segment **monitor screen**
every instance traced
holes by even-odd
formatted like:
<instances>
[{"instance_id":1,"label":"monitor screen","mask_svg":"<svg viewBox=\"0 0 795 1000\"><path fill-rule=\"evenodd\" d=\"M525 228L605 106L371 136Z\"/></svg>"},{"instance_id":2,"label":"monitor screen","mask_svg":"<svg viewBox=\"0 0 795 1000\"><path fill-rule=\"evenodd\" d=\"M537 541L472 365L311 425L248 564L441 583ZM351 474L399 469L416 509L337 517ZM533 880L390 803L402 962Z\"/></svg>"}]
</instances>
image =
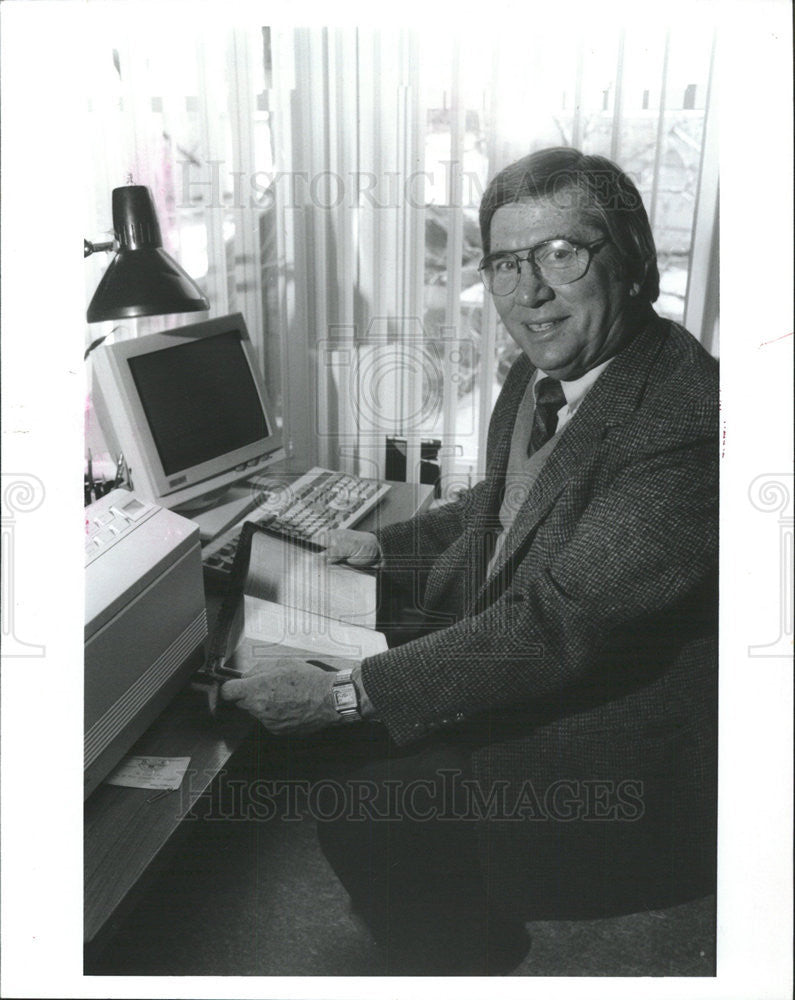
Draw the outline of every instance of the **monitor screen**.
<instances>
[{"instance_id":1,"label":"monitor screen","mask_svg":"<svg viewBox=\"0 0 795 1000\"><path fill-rule=\"evenodd\" d=\"M94 354L98 413L107 437L125 456L136 492L161 505L173 508L197 501L257 471L258 467L283 456L280 432L270 410L263 374L240 313L188 325L163 333L101 346Z\"/></svg>"},{"instance_id":2,"label":"monitor screen","mask_svg":"<svg viewBox=\"0 0 795 1000\"><path fill-rule=\"evenodd\" d=\"M270 431L250 369L240 345L238 332L226 332L156 352L129 358L129 364L147 421L165 473L169 476L236 450L268 436Z\"/></svg>"}]
</instances>

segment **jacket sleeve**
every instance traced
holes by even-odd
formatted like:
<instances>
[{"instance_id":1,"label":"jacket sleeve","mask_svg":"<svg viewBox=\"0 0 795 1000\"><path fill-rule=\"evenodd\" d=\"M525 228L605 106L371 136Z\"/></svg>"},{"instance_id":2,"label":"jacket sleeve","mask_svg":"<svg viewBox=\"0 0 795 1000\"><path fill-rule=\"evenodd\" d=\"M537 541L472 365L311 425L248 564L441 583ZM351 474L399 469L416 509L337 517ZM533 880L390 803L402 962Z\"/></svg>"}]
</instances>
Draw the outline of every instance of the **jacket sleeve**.
<instances>
[{"instance_id":1,"label":"jacket sleeve","mask_svg":"<svg viewBox=\"0 0 795 1000\"><path fill-rule=\"evenodd\" d=\"M376 711L397 743L406 743L487 710L551 698L581 682L617 628L672 609L694 592L713 570L717 555L717 512L716 451L712 438L640 458L620 470L609 485L594 495L579 517L566 542L549 564L531 572L520 562L508 587L494 603L475 616L363 661L362 680ZM559 499L557 516L566 523L565 495Z\"/></svg>"},{"instance_id":2,"label":"jacket sleeve","mask_svg":"<svg viewBox=\"0 0 795 1000\"><path fill-rule=\"evenodd\" d=\"M482 482L465 491L452 502L418 515L410 520L384 528L376 532L383 558L381 574L389 579L391 585L408 594L423 592L428 574L440 555L464 533L478 493L486 487Z\"/></svg>"}]
</instances>

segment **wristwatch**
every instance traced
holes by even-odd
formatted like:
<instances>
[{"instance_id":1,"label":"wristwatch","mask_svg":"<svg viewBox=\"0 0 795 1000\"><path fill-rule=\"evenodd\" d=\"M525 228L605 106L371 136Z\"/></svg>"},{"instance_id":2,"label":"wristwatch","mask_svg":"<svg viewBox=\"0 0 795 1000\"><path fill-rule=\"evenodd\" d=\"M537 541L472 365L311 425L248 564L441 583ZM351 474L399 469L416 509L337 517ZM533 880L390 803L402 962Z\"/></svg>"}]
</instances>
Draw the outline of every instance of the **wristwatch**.
<instances>
[{"instance_id":1,"label":"wristwatch","mask_svg":"<svg viewBox=\"0 0 795 1000\"><path fill-rule=\"evenodd\" d=\"M347 669L339 672L335 675L332 686L332 697L335 710L343 721L357 721L361 719L359 695L352 678L352 669Z\"/></svg>"}]
</instances>

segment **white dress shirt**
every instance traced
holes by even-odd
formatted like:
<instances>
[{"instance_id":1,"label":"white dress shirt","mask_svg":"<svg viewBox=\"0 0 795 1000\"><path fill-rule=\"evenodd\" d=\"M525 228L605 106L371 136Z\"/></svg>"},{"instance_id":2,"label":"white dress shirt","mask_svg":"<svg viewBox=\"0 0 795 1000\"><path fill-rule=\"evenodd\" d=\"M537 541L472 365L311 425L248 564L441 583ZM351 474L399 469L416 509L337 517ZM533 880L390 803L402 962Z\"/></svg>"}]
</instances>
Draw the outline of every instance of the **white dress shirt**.
<instances>
[{"instance_id":1,"label":"white dress shirt","mask_svg":"<svg viewBox=\"0 0 795 1000\"><path fill-rule=\"evenodd\" d=\"M578 379L570 381L560 381L567 405L558 412L558 418L556 430L556 434L562 430L575 413L586 393L613 359L611 358L587 372ZM537 385L541 378L548 376L538 368L534 378L533 385L535 394ZM536 394L533 399L538 399Z\"/></svg>"}]
</instances>

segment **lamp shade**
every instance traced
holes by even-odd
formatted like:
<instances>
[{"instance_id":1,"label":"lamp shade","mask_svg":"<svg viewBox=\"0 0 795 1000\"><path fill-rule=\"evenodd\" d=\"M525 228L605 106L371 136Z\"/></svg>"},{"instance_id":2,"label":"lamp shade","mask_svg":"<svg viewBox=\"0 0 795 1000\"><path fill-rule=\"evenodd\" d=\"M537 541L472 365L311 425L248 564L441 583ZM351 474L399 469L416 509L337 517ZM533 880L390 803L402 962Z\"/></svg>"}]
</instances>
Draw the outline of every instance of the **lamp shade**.
<instances>
[{"instance_id":1,"label":"lamp shade","mask_svg":"<svg viewBox=\"0 0 795 1000\"><path fill-rule=\"evenodd\" d=\"M163 250L161 234L150 189L140 184L113 189L112 198L114 232L118 246L118 252L101 279L87 311L88 323L143 316L209 310L209 302L189 275Z\"/></svg>"}]
</instances>

